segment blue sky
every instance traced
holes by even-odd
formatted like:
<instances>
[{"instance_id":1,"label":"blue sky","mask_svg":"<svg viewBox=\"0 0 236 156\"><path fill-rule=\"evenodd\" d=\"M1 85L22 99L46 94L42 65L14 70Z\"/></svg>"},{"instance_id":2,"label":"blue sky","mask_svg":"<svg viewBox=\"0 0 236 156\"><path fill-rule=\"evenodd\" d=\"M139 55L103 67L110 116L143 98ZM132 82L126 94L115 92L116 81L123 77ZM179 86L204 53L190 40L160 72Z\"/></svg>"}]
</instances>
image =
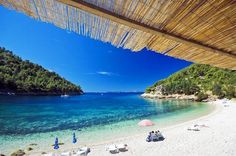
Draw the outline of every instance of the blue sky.
<instances>
[{"instance_id":1,"label":"blue sky","mask_svg":"<svg viewBox=\"0 0 236 156\"><path fill-rule=\"evenodd\" d=\"M144 49L140 52L133 52L119 48L114 47L108 43L104 43L100 41L94 40L59 28L51 24L38 21L31 18L23 14L0 6L0 46L12 51L17 55L24 59L27 59L33 62L41 65L48 70L54 71L63 77L72 82L81 86L83 90L88 92L95 91L144 91L146 87L151 85L158 80L162 79L192 63L176 59L156 53Z\"/></svg>"}]
</instances>

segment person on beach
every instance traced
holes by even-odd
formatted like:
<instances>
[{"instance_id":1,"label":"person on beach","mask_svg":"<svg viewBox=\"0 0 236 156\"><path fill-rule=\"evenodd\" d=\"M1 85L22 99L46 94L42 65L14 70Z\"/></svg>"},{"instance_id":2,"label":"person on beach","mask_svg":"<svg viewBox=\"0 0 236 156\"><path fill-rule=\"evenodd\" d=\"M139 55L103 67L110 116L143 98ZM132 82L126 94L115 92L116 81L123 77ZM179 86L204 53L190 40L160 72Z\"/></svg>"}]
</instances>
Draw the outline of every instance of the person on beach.
<instances>
[{"instance_id":1,"label":"person on beach","mask_svg":"<svg viewBox=\"0 0 236 156\"><path fill-rule=\"evenodd\" d=\"M155 132L155 134L158 138L158 140L164 140L164 138L161 132L159 130Z\"/></svg>"},{"instance_id":2,"label":"person on beach","mask_svg":"<svg viewBox=\"0 0 236 156\"><path fill-rule=\"evenodd\" d=\"M158 130L159 131L155 131L155 136L157 136L161 135L160 131Z\"/></svg>"},{"instance_id":3,"label":"person on beach","mask_svg":"<svg viewBox=\"0 0 236 156\"><path fill-rule=\"evenodd\" d=\"M149 134L146 139L147 142L156 141L160 141L164 140L164 138L160 131L159 130L157 131L153 132L155 131L149 132Z\"/></svg>"},{"instance_id":4,"label":"person on beach","mask_svg":"<svg viewBox=\"0 0 236 156\"><path fill-rule=\"evenodd\" d=\"M155 133L156 137L158 134L158 132L156 130Z\"/></svg>"},{"instance_id":5,"label":"person on beach","mask_svg":"<svg viewBox=\"0 0 236 156\"><path fill-rule=\"evenodd\" d=\"M153 132L149 132L149 134L147 138L146 139L147 142L151 142L152 140L151 141L152 133Z\"/></svg>"}]
</instances>

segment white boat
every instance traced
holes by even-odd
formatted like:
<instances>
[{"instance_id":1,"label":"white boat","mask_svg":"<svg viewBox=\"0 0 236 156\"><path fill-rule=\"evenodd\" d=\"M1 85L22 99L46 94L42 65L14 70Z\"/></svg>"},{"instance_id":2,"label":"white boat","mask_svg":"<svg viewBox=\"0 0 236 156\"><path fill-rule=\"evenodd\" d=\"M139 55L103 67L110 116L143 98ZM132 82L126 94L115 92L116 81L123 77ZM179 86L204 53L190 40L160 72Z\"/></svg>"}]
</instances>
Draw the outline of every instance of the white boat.
<instances>
[{"instance_id":1,"label":"white boat","mask_svg":"<svg viewBox=\"0 0 236 156\"><path fill-rule=\"evenodd\" d=\"M69 97L69 95L65 94L63 95L60 96L62 97Z\"/></svg>"}]
</instances>

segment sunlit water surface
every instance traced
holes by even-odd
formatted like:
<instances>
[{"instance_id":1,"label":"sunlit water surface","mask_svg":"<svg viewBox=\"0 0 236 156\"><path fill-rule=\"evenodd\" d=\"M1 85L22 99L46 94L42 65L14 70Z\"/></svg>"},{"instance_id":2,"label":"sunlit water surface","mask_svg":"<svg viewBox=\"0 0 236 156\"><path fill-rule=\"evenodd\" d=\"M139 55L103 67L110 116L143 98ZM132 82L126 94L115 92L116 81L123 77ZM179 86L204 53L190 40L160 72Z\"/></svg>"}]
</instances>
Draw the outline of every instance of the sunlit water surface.
<instances>
[{"instance_id":1,"label":"sunlit water surface","mask_svg":"<svg viewBox=\"0 0 236 156\"><path fill-rule=\"evenodd\" d=\"M78 145L86 144L97 143L116 138L129 136L131 133L136 134L149 131L156 127L160 128L190 120L207 114L213 110L212 106L202 103L181 100L151 100L140 97L140 94L128 93L95 93L93 94L87 94L80 96L73 96L65 98L58 96L42 96L38 97L26 96L22 97L18 96L0 96L0 153L8 154L20 148L23 149L27 148L31 143L35 143L38 145L33 147L35 151L47 151L52 149L55 137L58 137L60 142L66 143L61 148L71 147L72 133L75 132L78 138ZM155 127L148 127L142 128L137 126L137 123L143 119L150 119L155 123Z\"/></svg>"}]
</instances>

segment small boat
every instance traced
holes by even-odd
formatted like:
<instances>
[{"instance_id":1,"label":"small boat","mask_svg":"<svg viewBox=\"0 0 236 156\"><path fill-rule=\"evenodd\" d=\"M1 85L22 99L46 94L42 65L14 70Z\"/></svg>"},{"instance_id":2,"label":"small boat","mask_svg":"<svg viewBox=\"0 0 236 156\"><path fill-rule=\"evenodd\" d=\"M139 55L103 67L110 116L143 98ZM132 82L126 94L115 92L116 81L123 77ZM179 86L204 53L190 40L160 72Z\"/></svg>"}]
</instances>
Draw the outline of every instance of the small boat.
<instances>
[{"instance_id":1,"label":"small boat","mask_svg":"<svg viewBox=\"0 0 236 156\"><path fill-rule=\"evenodd\" d=\"M11 95L15 95L15 93L13 92L9 92L6 94Z\"/></svg>"},{"instance_id":2,"label":"small boat","mask_svg":"<svg viewBox=\"0 0 236 156\"><path fill-rule=\"evenodd\" d=\"M63 95L60 96L64 98L66 97L69 97L69 95L65 94Z\"/></svg>"}]
</instances>

